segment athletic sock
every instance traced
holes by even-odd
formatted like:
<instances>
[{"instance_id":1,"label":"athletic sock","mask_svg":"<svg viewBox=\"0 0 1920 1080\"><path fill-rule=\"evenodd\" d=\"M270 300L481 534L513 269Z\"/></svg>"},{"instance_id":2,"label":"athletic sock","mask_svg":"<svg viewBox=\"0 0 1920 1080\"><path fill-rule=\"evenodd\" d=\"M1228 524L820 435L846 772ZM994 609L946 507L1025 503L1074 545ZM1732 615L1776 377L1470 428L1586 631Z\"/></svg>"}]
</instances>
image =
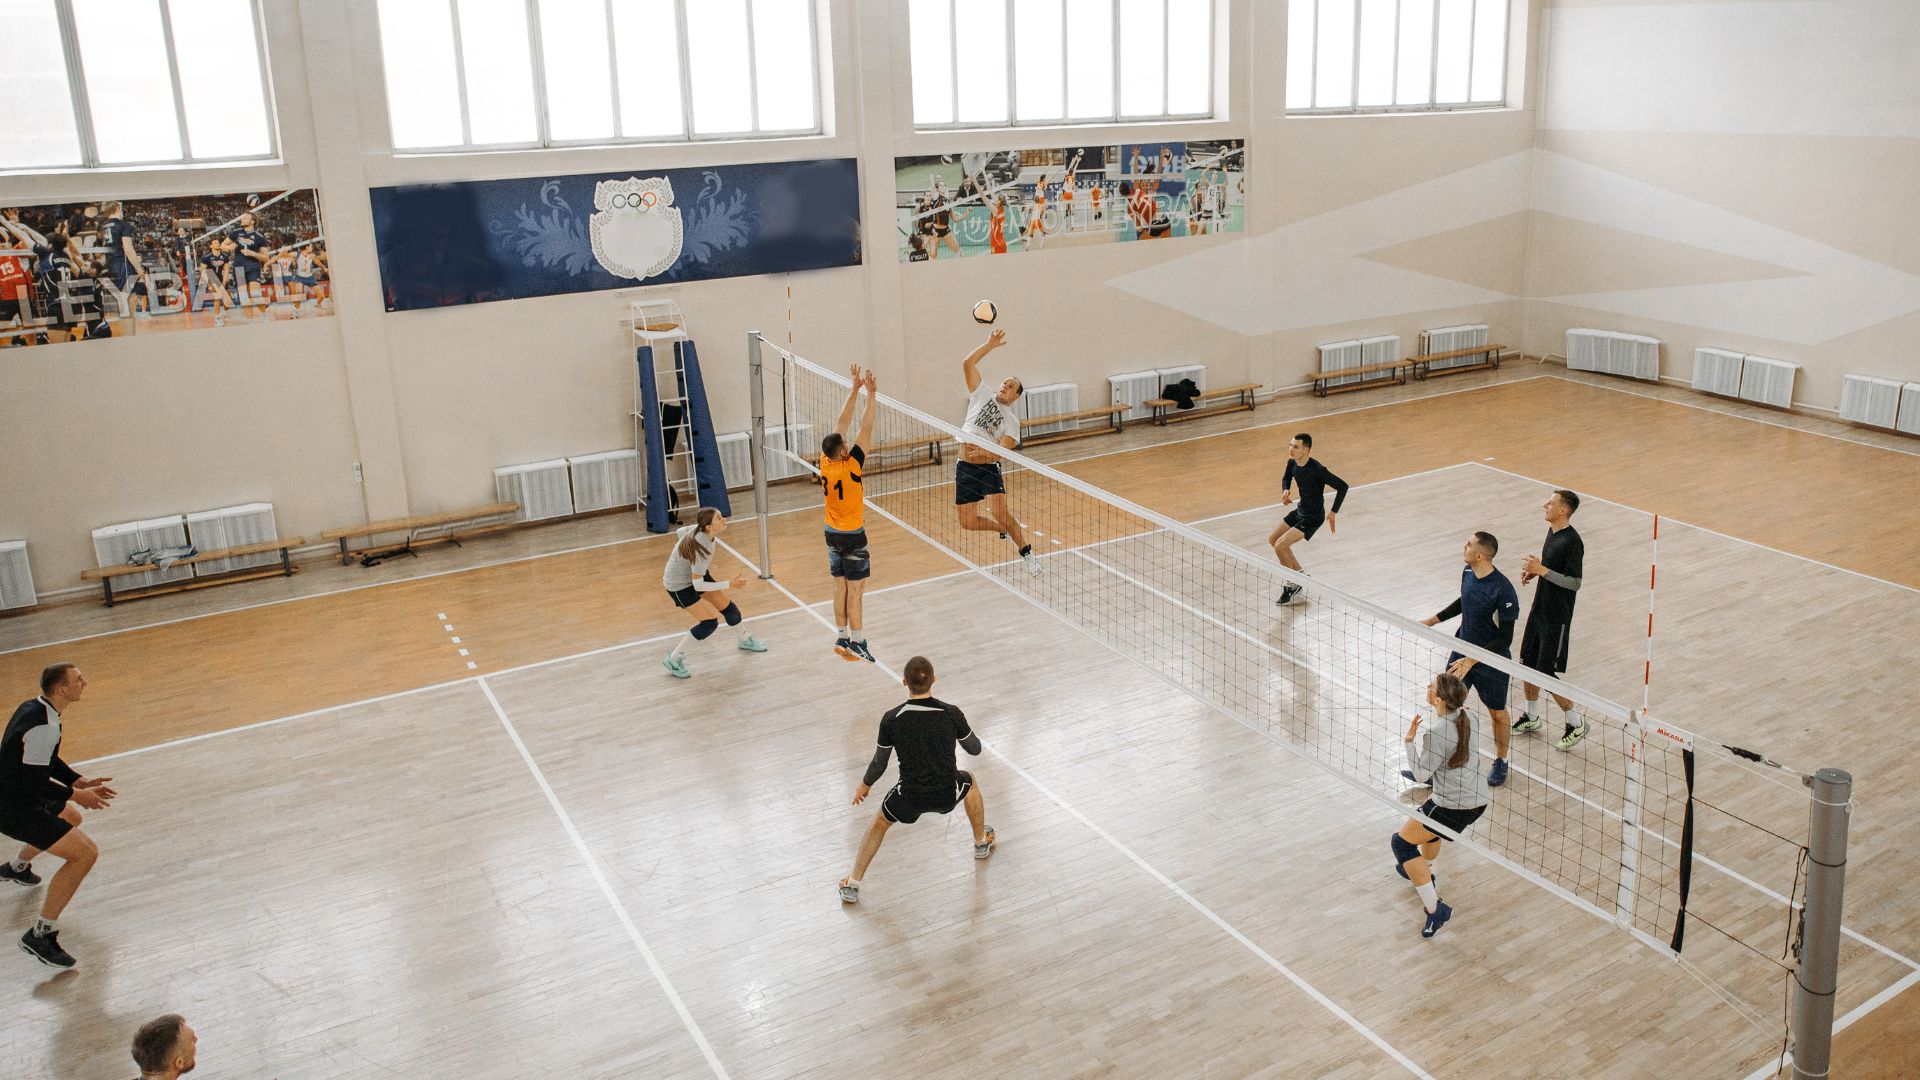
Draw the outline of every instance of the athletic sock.
<instances>
[{"instance_id":1,"label":"athletic sock","mask_svg":"<svg viewBox=\"0 0 1920 1080\"><path fill-rule=\"evenodd\" d=\"M1436 909L1438 901L1437 891L1431 880L1427 883L1416 886L1416 891L1427 912L1431 915Z\"/></svg>"},{"instance_id":2,"label":"athletic sock","mask_svg":"<svg viewBox=\"0 0 1920 1080\"><path fill-rule=\"evenodd\" d=\"M858 888L861 884L861 879L849 877L847 883L850 887Z\"/></svg>"},{"instance_id":3,"label":"athletic sock","mask_svg":"<svg viewBox=\"0 0 1920 1080\"><path fill-rule=\"evenodd\" d=\"M849 638L849 627L846 625L841 625L836 628L836 635L837 639L845 639Z\"/></svg>"},{"instance_id":4,"label":"athletic sock","mask_svg":"<svg viewBox=\"0 0 1920 1080\"><path fill-rule=\"evenodd\" d=\"M16 858L10 861L9 868L16 873L22 872L28 869L30 865L29 861Z\"/></svg>"},{"instance_id":5,"label":"athletic sock","mask_svg":"<svg viewBox=\"0 0 1920 1080\"><path fill-rule=\"evenodd\" d=\"M31 932L38 936L44 936L58 931L56 921L42 917L37 917Z\"/></svg>"},{"instance_id":6,"label":"athletic sock","mask_svg":"<svg viewBox=\"0 0 1920 1080\"><path fill-rule=\"evenodd\" d=\"M669 659L682 657L688 645L694 640L692 634L688 632L678 639L668 655Z\"/></svg>"}]
</instances>

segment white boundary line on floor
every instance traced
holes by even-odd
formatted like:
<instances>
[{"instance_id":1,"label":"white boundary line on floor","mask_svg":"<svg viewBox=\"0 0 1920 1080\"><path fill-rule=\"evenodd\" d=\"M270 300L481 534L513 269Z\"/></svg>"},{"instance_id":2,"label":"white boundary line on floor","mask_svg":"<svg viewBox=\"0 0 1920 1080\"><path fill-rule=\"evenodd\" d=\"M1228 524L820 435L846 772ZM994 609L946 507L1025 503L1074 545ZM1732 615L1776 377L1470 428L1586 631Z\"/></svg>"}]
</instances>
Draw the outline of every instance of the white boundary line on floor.
<instances>
[{"instance_id":1,"label":"white boundary line on floor","mask_svg":"<svg viewBox=\"0 0 1920 1080\"><path fill-rule=\"evenodd\" d=\"M1432 1076L1373 1030L1285 965L1127 846L1107 832L989 743L982 747L1056 805L1083 824L1108 845L1148 874L1355 1031L1414 1075L1429 1080L1435 1080ZM805 605L776 578L765 579L828 629L834 629L833 624L812 606ZM874 665L897 684L902 676L884 662L876 660ZM750 566L754 565L744 555L722 539L720 544ZM969 563L968 573L989 577L981 567ZM896 525L917 533L913 528L895 518ZM923 540L936 548L941 546L922 536Z\"/></svg>"},{"instance_id":2,"label":"white boundary line on floor","mask_svg":"<svg viewBox=\"0 0 1920 1080\"><path fill-rule=\"evenodd\" d=\"M1662 521L1809 563L1813 565L1910 592L1920 593L1920 589L1795 553L1786 551L1755 541L1721 532L1661 513ZM1561 488L1565 486L1475 460L1464 463L1551 488ZM1651 517L1653 512L1633 505L1596 495L1583 494L1581 498L1605 503Z\"/></svg>"},{"instance_id":3,"label":"white boundary line on floor","mask_svg":"<svg viewBox=\"0 0 1920 1080\"><path fill-rule=\"evenodd\" d=\"M608 880L597 859L579 832L572 819L484 677L479 677L475 681L559 820L594 881L614 911L619 921L686 1029L698 1046L715 1076L721 1080L729 1080L729 1075Z\"/></svg>"},{"instance_id":4,"label":"white boundary line on floor","mask_svg":"<svg viewBox=\"0 0 1920 1080\"><path fill-rule=\"evenodd\" d=\"M1557 378L1572 383L1710 413L1731 419L1742 420L1906 456L1920 456L1918 452L1895 446L1881 445L1845 435L1799 427L1779 421L1744 415L1706 404L1666 398L1621 386L1617 386L1574 378L1569 375L1543 373L1543 377Z\"/></svg>"},{"instance_id":5,"label":"white boundary line on floor","mask_svg":"<svg viewBox=\"0 0 1920 1080\"><path fill-rule=\"evenodd\" d=\"M1920 971L1915 971L1885 988L1835 1021L1832 1031L1837 1034L1920 982ZM1792 1056L1789 1052L1783 1059L1775 1058L1776 1064L1763 1066L1748 1075L1744 1080L1763 1080L1781 1075L1792 1063Z\"/></svg>"}]
</instances>

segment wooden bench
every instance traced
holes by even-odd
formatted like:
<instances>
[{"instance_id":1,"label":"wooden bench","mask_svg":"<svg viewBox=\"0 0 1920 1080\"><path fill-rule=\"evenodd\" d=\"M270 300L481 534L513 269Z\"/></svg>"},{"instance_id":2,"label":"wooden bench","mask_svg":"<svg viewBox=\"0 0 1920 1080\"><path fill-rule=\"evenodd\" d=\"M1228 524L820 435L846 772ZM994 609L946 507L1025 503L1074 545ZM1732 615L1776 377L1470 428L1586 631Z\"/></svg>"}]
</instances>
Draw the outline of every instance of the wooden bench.
<instances>
[{"instance_id":1,"label":"wooden bench","mask_svg":"<svg viewBox=\"0 0 1920 1080\"><path fill-rule=\"evenodd\" d=\"M1177 409L1177 402L1167 398L1149 398L1142 403L1152 408L1152 419L1159 427L1171 422L1236 411L1252 411L1255 407L1254 394L1263 384L1244 384L1236 386L1211 389L1198 394L1194 400L1200 402L1231 397L1234 401L1227 404L1181 411Z\"/></svg>"},{"instance_id":2,"label":"wooden bench","mask_svg":"<svg viewBox=\"0 0 1920 1080\"><path fill-rule=\"evenodd\" d=\"M1122 417L1131 407L1126 405L1093 408L1027 419L1022 421L1022 428L1054 423L1068 423L1068 429L1021 438L1021 448L1053 442L1104 434L1117 433L1122 430ZM1081 426L1081 421L1105 416L1107 424L1090 428Z\"/></svg>"},{"instance_id":3,"label":"wooden bench","mask_svg":"<svg viewBox=\"0 0 1920 1080\"><path fill-rule=\"evenodd\" d=\"M248 567L174 582L167 582L114 593L115 578L161 569L155 564L128 564L82 570L81 577L85 580L99 580L103 589L105 606L111 607L119 600L129 600L272 576L290 576L296 571L290 560L290 549L304 544L304 537L290 537L270 540L205 552L173 561L168 567L188 566L218 559L242 557L277 551L281 559L277 566Z\"/></svg>"},{"instance_id":4,"label":"wooden bench","mask_svg":"<svg viewBox=\"0 0 1920 1080\"><path fill-rule=\"evenodd\" d=\"M1406 362L1412 365L1415 376L1423 380L1430 377L1485 370L1498 369L1505 347L1499 343L1485 346L1465 348L1436 354L1414 356ZM1435 361L1451 359L1477 355L1483 357L1479 363L1435 370L1430 365Z\"/></svg>"},{"instance_id":5,"label":"wooden bench","mask_svg":"<svg viewBox=\"0 0 1920 1080\"><path fill-rule=\"evenodd\" d=\"M456 534L451 531L452 526L513 514L521 508L517 502L502 502L461 510L376 521L362 525L326 530L321 535L323 539L338 542L341 561L344 566L356 556L362 557L363 565L372 565L374 560L403 554L414 555L417 547L449 542L459 546L459 539L510 527L516 522L497 523ZM397 544L375 545L359 549L349 549L349 540L399 532L407 533L407 539ZM447 533L424 537L420 535L424 530L447 528Z\"/></svg>"},{"instance_id":6,"label":"wooden bench","mask_svg":"<svg viewBox=\"0 0 1920 1080\"><path fill-rule=\"evenodd\" d=\"M1331 393L1345 392L1392 384L1404 386L1409 371L1414 365L1414 360L1395 360L1389 362L1339 370L1325 370L1314 372L1312 379L1312 389L1316 395L1324 397ZM1334 384L1334 380L1356 376L1370 376L1357 382Z\"/></svg>"},{"instance_id":7,"label":"wooden bench","mask_svg":"<svg viewBox=\"0 0 1920 1080\"><path fill-rule=\"evenodd\" d=\"M952 442L951 438L943 433L931 433L923 437L895 441L874 446L867 450L868 463L862 472L869 475L932 464L938 466L944 459L944 447ZM901 460L886 462L880 460L888 455L906 453Z\"/></svg>"}]
</instances>

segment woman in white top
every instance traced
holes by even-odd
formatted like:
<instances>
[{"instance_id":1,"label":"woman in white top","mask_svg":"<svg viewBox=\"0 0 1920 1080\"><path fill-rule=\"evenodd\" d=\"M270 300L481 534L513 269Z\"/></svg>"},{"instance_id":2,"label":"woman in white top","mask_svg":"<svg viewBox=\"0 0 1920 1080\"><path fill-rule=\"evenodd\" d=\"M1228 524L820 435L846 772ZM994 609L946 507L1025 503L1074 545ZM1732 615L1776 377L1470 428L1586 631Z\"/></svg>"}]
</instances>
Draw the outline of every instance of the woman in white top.
<instances>
[{"instance_id":1,"label":"woman in white top","mask_svg":"<svg viewBox=\"0 0 1920 1080\"><path fill-rule=\"evenodd\" d=\"M1456 835L1463 834L1484 812L1491 797L1485 776L1478 766L1472 717L1464 709L1468 689L1462 679L1445 671L1434 678L1427 691L1427 700L1436 713L1436 720L1422 734L1420 714L1415 715L1404 739L1409 768L1402 776L1431 787L1431 797L1420 807L1419 816L1410 817L1390 840L1398 873L1413 884L1427 913L1421 937L1431 939L1452 916L1452 908L1437 897L1437 882L1432 871L1443 841L1454 839L1429 827L1436 824Z\"/></svg>"},{"instance_id":2,"label":"woman in white top","mask_svg":"<svg viewBox=\"0 0 1920 1080\"><path fill-rule=\"evenodd\" d=\"M704 640L713 634L723 619L730 627L742 624L741 609L729 598L726 589L743 587L747 578L739 575L724 583L715 582L709 571L711 561L728 521L716 508L702 506L696 514L695 524L680 529L663 573L663 586L678 608L692 612L699 621L678 641L662 663L675 678L691 677L684 660L684 651L691 642ZM750 632L742 631L737 648L752 652L765 652L767 647Z\"/></svg>"}]
</instances>

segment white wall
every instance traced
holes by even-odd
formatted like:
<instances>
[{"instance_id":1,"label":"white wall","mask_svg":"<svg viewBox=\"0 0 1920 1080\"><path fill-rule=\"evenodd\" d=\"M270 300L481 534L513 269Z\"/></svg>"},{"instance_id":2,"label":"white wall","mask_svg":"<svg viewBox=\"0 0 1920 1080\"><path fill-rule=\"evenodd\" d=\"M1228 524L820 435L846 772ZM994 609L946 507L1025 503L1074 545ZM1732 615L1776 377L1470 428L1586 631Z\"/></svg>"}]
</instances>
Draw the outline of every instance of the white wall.
<instances>
[{"instance_id":1,"label":"white wall","mask_svg":"<svg viewBox=\"0 0 1920 1080\"><path fill-rule=\"evenodd\" d=\"M389 149L374 0L268 0L268 18L284 163L241 168L0 178L0 204L311 186L321 190L337 297L336 318L14 351L0 368L0 431L34 433L0 483L0 537L28 537L41 590L69 587L92 558L86 532L105 523L260 498L276 502L283 531L305 533L375 517L452 508L491 499L494 466L628 445L632 354L620 324L630 297L668 292L689 312L720 429L746 425L744 341L749 328L785 340L788 286L793 287L795 345L824 363L874 366L889 394L949 416L963 397L956 362L982 336L965 312L981 296L998 301L1013 345L993 361L1033 382L1077 381L1085 403L1104 401L1106 375L1174 362L1207 362L1213 382L1297 386L1313 365L1315 343L1377 332L1399 333L1410 350L1421 327L1484 320L1509 344L1521 337L1534 126L1532 49L1514 71L1517 108L1434 117L1284 118L1285 5L1274 0L1223 0L1221 118L1203 123L919 134L912 127L905 4L883 0L822 0L832 51L822 70L832 104L822 138L483 154L394 156ZM392 184L845 156L858 157L869 240L863 267L387 314L381 300L367 190ZM893 159L899 155L1183 138L1247 138L1250 158L1247 233L905 265L893 253ZM1517 35L1533 24L1530 0L1515 0Z\"/></svg>"}]
</instances>

